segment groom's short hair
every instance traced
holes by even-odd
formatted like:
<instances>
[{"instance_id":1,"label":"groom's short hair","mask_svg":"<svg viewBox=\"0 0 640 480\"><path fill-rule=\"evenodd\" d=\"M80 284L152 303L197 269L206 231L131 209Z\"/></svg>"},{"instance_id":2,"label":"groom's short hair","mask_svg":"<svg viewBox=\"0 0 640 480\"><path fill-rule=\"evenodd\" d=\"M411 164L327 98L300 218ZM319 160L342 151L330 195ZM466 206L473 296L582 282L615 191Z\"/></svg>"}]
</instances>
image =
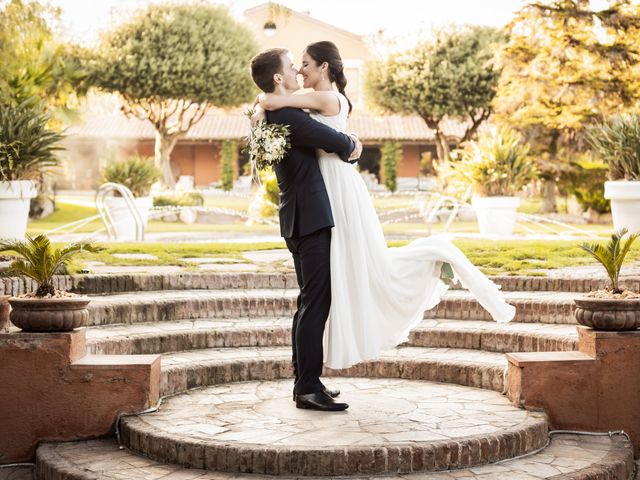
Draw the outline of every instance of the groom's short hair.
<instances>
[{"instance_id":1,"label":"groom's short hair","mask_svg":"<svg viewBox=\"0 0 640 480\"><path fill-rule=\"evenodd\" d=\"M283 48L272 48L263 51L254 56L251 61L251 73L253 80L260 89L266 93L270 93L274 91L275 87L273 76L277 73L283 73L282 55L288 54L288 50Z\"/></svg>"}]
</instances>

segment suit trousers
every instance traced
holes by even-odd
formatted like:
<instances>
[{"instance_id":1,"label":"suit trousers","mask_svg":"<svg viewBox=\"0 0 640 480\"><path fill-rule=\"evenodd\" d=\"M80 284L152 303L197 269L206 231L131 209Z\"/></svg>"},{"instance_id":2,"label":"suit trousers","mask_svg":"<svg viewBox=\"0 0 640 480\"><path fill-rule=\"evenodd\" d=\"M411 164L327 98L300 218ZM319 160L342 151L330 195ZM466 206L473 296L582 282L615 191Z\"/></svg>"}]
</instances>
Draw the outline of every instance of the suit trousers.
<instances>
[{"instance_id":1,"label":"suit trousers","mask_svg":"<svg viewBox=\"0 0 640 480\"><path fill-rule=\"evenodd\" d=\"M297 310L294 315L292 329L292 359L295 379L294 394L307 394L321 391L324 387L320 380L323 366L323 338L325 326L329 313L331 301L330 256L331 228L325 228L304 236L285 239L287 246L293 257L297 280L300 290L297 300Z\"/></svg>"}]
</instances>

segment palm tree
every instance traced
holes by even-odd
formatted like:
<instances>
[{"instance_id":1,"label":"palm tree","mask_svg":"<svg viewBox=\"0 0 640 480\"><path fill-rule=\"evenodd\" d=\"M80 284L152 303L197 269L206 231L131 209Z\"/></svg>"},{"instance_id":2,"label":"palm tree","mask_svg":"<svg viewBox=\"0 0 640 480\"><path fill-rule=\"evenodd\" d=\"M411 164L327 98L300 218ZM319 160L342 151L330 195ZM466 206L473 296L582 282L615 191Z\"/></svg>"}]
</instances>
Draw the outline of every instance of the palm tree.
<instances>
[{"instance_id":1,"label":"palm tree","mask_svg":"<svg viewBox=\"0 0 640 480\"><path fill-rule=\"evenodd\" d=\"M629 231L624 228L613 233L610 241L605 245L594 243L590 245L585 243L579 246L589 253L604 266L612 285L612 293L617 294L623 293L619 286L619 275L623 262L633 243L640 234L629 234L628 238L623 243L623 238Z\"/></svg>"},{"instance_id":2,"label":"palm tree","mask_svg":"<svg viewBox=\"0 0 640 480\"><path fill-rule=\"evenodd\" d=\"M95 253L102 252L104 248L85 241L68 245L62 248L54 248L46 235L41 234L34 238L27 235L27 241L0 241L0 252L15 252L21 257L13 261L10 266L11 270L18 274L28 277L37 282L39 286L35 293L36 298L55 294L55 289L52 284L52 277L61 270L63 266L68 264L72 257L84 251Z\"/></svg>"}]
</instances>

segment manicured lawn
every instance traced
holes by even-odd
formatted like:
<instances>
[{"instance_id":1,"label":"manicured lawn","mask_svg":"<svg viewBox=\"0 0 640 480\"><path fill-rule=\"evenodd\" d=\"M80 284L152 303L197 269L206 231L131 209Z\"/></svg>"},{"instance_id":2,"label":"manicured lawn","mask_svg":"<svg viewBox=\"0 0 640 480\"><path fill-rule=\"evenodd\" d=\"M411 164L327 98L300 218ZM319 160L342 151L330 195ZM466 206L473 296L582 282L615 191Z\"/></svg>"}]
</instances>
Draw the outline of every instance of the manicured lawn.
<instances>
[{"instance_id":1,"label":"manicured lawn","mask_svg":"<svg viewBox=\"0 0 640 480\"><path fill-rule=\"evenodd\" d=\"M247 227L242 221L231 224L197 224L188 225L178 222L150 221L147 231L152 233L171 232L222 232L251 234L256 233L278 233L278 225L256 224ZM45 233L74 221L83 219L97 214L95 208L59 202L57 211L44 219L30 221L28 228L28 233L33 234ZM442 232L444 224L435 224L431 226L412 218L411 222L389 223L383 224L383 229L386 235L395 235L418 236ZM473 221L469 222L455 221L448 232L455 233L477 233L477 223ZM607 235L611 233L611 225L594 225L574 224L576 228L599 235ZM527 223L521 226L516 226L515 234L521 234L528 233L527 228L537 233L551 233L547 228ZM389 196L379 200L384 204L386 209L391 210L400 205L403 197L397 196ZM102 228L102 221L98 219L76 230L79 233L89 233L94 232ZM568 229L564 227L552 227L558 232L569 233Z\"/></svg>"},{"instance_id":2,"label":"manicured lawn","mask_svg":"<svg viewBox=\"0 0 640 480\"><path fill-rule=\"evenodd\" d=\"M546 275L545 270L573 266L592 265L596 263L588 254L578 247L578 242L565 240L543 241L520 240L506 241L460 239L453 241L484 273L494 275ZM173 265L187 267L195 266L184 259L191 257L208 257L241 258L243 252L259 250L285 249L285 242L258 242L249 244L227 243L223 244L215 243L204 244L200 243L129 243L105 244L106 251L100 254L83 254L72 267L72 271L80 271L85 261L101 261L108 265ZM135 259L123 259L115 257L115 253L147 253L156 256L155 260ZM628 261L636 261L640 259L640 243L628 255ZM388 246L396 247L406 245L408 241L391 241Z\"/></svg>"}]
</instances>

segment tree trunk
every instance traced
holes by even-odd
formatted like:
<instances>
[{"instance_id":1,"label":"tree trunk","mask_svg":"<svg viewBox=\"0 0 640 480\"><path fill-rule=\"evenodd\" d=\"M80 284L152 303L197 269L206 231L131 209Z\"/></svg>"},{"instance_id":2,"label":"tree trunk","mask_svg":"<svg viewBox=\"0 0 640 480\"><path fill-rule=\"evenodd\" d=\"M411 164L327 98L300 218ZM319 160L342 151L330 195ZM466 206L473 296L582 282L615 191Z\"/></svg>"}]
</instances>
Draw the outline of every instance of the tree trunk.
<instances>
[{"instance_id":1,"label":"tree trunk","mask_svg":"<svg viewBox=\"0 0 640 480\"><path fill-rule=\"evenodd\" d=\"M557 212L556 191L556 183L554 171L556 167L558 147L558 142L560 134L557 130L551 133L551 140L549 146L550 161L551 165L548 172L543 177L543 203L541 209L541 213L553 213Z\"/></svg>"},{"instance_id":2,"label":"tree trunk","mask_svg":"<svg viewBox=\"0 0 640 480\"><path fill-rule=\"evenodd\" d=\"M551 178L547 178L543 180L543 201L541 209L541 213L554 213L557 211L556 192L556 183L555 179Z\"/></svg>"},{"instance_id":3,"label":"tree trunk","mask_svg":"<svg viewBox=\"0 0 640 480\"><path fill-rule=\"evenodd\" d=\"M155 154L154 159L156 165L162 172L164 186L170 189L175 188L176 182L171 166L171 154L178 140L178 136L168 134L161 132L156 132L155 149Z\"/></svg>"}]
</instances>

